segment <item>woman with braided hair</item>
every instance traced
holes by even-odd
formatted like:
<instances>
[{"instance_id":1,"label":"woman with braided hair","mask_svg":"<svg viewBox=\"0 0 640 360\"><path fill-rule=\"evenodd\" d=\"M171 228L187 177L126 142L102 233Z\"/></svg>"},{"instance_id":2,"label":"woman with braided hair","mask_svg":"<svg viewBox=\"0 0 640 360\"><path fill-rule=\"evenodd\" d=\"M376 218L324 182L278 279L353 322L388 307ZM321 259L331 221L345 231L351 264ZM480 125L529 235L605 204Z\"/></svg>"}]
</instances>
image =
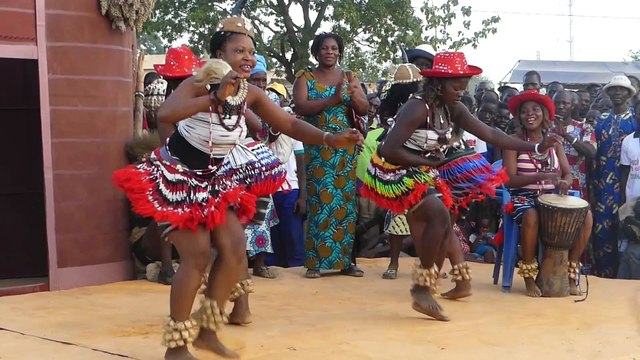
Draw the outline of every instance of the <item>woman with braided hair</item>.
<instances>
[{"instance_id":1,"label":"woman with braided hair","mask_svg":"<svg viewBox=\"0 0 640 360\"><path fill-rule=\"evenodd\" d=\"M491 167L479 154L468 155L464 152L459 156L455 145L460 143L459 129L469 131L481 139L500 147L526 151L541 152L554 145L558 140L553 137L544 138L540 143L534 144L510 137L498 130L484 124L472 115L460 101L471 77L483 71L478 67L467 65L464 54L459 52L443 52L435 56L433 69L420 71L425 78L422 89L417 95L407 101L397 114L395 124L372 157L362 194L375 200L378 205L397 213L406 213L407 219L419 259L413 268L411 293L413 300L413 309L441 321L448 321L432 294L436 289L440 269L444 261L453 232L449 213L467 205L471 201L491 194L503 179L492 172ZM454 281L460 281L470 278L467 263L462 263L454 268Z\"/></svg>"},{"instance_id":2,"label":"woman with braided hair","mask_svg":"<svg viewBox=\"0 0 640 360\"><path fill-rule=\"evenodd\" d=\"M257 197L269 195L279 189L285 178L284 167L264 144L246 138L245 110L250 109L276 130L309 144L324 144L329 147L349 147L362 141L362 136L354 129L335 134L321 131L295 118L270 101L264 92L246 81L255 63L254 31L243 17L232 17L222 21L211 41L212 58L196 75L185 80L158 110L158 121L177 125L177 130L169 139L167 145L155 150L144 162L116 171L113 181L126 192L134 210L141 215L152 217L159 222L170 222L173 229L169 238L176 247L182 262L172 284L170 299L170 316L165 327L163 343L166 347L165 359L196 359L188 350L188 344L231 358L239 357L238 353L223 345L217 335L224 324L226 303L236 283L246 275L246 244L242 226L254 216ZM210 261L212 244L218 253L210 272L200 309L192 316L191 309L203 275Z\"/></svg>"}]
</instances>

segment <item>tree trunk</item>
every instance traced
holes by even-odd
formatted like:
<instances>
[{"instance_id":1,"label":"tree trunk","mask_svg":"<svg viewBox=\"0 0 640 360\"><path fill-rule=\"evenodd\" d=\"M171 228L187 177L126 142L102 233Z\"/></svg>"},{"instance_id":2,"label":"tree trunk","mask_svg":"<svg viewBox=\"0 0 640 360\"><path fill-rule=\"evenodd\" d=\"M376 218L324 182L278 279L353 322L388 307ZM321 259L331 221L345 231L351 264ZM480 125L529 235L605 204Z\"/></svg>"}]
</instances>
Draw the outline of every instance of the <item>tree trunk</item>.
<instances>
[{"instance_id":1,"label":"tree trunk","mask_svg":"<svg viewBox=\"0 0 640 360\"><path fill-rule=\"evenodd\" d=\"M136 71L136 84L134 98L134 117L133 121L134 131L134 137L137 138L141 137L143 132L143 120L144 108L143 104L144 96L144 68L143 64L144 60L144 51L140 50L138 55Z\"/></svg>"}]
</instances>

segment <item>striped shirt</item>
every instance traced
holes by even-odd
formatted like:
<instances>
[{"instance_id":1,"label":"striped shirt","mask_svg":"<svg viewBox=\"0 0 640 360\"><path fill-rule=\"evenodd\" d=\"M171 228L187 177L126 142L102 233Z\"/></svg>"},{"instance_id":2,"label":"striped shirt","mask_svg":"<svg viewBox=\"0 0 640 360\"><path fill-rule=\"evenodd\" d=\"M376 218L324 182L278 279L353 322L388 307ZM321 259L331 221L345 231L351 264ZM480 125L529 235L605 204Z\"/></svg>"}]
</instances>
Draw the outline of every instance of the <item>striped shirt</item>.
<instances>
[{"instance_id":1,"label":"striped shirt","mask_svg":"<svg viewBox=\"0 0 640 360\"><path fill-rule=\"evenodd\" d=\"M537 160L531 153L523 152L518 153L517 162L517 175L529 175L541 172L559 172L559 161L554 148L550 148L550 156L545 160ZM522 187L523 189L542 190L554 190L555 188L554 184L549 180L541 181L536 183L527 185Z\"/></svg>"}]
</instances>

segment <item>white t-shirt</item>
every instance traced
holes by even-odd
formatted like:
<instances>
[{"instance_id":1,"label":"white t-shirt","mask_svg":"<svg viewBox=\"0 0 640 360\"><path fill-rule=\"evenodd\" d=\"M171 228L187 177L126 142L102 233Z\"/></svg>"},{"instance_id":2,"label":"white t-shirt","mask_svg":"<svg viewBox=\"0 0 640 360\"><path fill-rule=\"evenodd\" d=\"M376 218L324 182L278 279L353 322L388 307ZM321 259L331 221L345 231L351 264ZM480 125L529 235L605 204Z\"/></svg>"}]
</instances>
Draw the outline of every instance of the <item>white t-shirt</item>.
<instances>
[{"instance_id":1,"label":"white t-shirt","mask_svg":"<svg viewBox=\"0 0 640 360\"><path fill-rule=\"evenodd\" d=\"M284 164L287 172L286 181L279 190L284 191L296 189L299 189L299 185L298 181L297 172L296 154L304 154L304 148L303 143L295 139L292 139L293 150L290 156L288 161Z\"/></svg>"},{"instance_id":2,"label":"white t-shirt","mask_svg":"<svg viewBox=\"0 0 640 360\"><path fill-rule=\"evenodd\" d=\"M488 151L487 149L486 142L478 138L474 135L470 133L465 131L463 134L462 138L469 147L473 149L478 153L484 153Z\"/></svg>"},{"instance_id":3,"label":"white t-shirt","mask_svg":"<svg viewBox=\"0 0 640 360\"><path fill-rule=\"evenodd\" d=\"M633 133L624 138L621 148L621 153L620 164L629 166L630 169L625 191L626 199L630 200L636 197L640 196L640 138L636 138Z\"/></svg>"}]
</instances>

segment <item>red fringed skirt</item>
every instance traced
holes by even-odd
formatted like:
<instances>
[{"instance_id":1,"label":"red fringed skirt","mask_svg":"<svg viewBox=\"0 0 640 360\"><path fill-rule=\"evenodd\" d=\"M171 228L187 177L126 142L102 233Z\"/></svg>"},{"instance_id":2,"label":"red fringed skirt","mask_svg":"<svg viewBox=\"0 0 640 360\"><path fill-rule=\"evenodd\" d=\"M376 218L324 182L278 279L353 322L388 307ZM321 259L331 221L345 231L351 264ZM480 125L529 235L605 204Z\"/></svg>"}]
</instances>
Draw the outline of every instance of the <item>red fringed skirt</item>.
<instances>
[{"instance_id":1,"label":"red fringed skirt","mask_svg":"<svg viewBox=\"0 0 640 360\"><path fill-rule=\"evenodd\" d=\"M214 169L196 170L189 169L177 159L172 157L165 146L152 152L148 158L139 163L114 172L113 181L116 186L124 190L131 203L133 211L144 217L153 217L158 223L169 222L173 228L197 230L198 225L203 225L210 231L226 221L226 210L232 207L242 222L248 222L255 214L257 197L268 196L277 191L285 181L286 171L283 165L268 148L261 143L252 141L237 145Z\"/></svg>"},{"instance_id":2,"label":"red fringed skirt","mask_svg":"<svg viewBox=\"0 0 640 360\"><path fill-rule=\"evenodd\" d=\"M441 179L450 190L453 203L451 208L456 214L462 209L466 209L474 201L480 201L488 197L495 197L495 190L507 181L508 177L504 168L495 173L490 163L481 155L472 150L457 153L448 160L450 160L437 168Z\"/></svg>"}]
</instances>

